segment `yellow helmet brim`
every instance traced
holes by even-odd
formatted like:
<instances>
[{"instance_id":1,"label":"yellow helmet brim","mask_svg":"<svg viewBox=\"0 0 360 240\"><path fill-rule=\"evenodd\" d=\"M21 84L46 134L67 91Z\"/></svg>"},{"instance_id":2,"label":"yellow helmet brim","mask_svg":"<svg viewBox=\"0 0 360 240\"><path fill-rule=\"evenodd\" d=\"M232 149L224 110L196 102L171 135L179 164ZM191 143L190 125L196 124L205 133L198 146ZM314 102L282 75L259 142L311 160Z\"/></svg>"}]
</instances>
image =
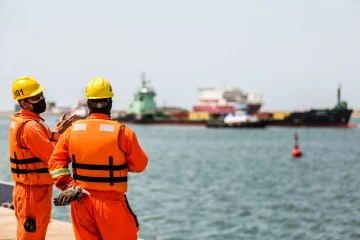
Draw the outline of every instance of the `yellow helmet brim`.
<instances>
[{"instance_id":1,"label":"yellow helmet brim","mask_svg":"<svg viewBox=\"0 0 360 240\"><path fill-rule=\"evenodd\" d=\"M113 98L114 96L114 94L109 94L111 95L99 96L98 97L92 96L92 97L85 95L84 98L87 99L100 99Z\"/></svg>"},{"instance_id":2,"label":"yellow helmet brim","mask_svg":"<svg viewBox=\"0 0 360 240\"><path fill-rule=\"evenodd\" d=\"M37 95L41 93L42 91L43 93L44 88L45 87L41 86L39 88L30 94L29 95L28 97L32 97Z\"/></svg>"}]
</instances>

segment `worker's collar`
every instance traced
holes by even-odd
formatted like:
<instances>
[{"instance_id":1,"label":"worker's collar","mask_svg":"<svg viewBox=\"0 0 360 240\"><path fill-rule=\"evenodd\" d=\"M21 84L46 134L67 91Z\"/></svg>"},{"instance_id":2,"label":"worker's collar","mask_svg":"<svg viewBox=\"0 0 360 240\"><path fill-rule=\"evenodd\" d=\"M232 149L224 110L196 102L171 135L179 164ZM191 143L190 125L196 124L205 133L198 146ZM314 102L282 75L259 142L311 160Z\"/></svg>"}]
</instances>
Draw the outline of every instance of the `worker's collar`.
<instances>
[{"instance_id":1,"label":"worker's collar","mask_svg":"<svg viewBox=\"0 0 360 240\"><path fill-rule=\"evenodd\" d=\"M88 118L92 118L103 119L109 120L110 118L110 116L105 114L99 113L94 113L90 114Z\"/></svg>"},{"instance_id":2,"label":"worker's collar","mask_svg":"<svg viewBox=\"0 0 360 240\"><path fill-rule=\"evenodd\" d=\"M24 116L32 118L39 120L45 121L40 115L33 112L29 111L25 109L22 109L21 111L21 115Z\"/></svg>"}]
</instances>

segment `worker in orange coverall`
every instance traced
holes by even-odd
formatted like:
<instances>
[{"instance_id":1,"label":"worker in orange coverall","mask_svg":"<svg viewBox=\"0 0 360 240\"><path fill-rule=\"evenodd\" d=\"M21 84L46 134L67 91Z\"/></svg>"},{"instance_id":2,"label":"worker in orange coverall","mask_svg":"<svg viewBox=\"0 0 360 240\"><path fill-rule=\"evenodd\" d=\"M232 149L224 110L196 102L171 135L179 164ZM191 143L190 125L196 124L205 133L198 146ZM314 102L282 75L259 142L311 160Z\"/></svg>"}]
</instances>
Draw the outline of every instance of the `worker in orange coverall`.
<instances>
[{"instance_id":1,"label":"worker in orange coverall","mask_svg":"<svg viewBox=\"0 0 360 240\"><path fill-rule=\"evenodd\" d=\"M108 240L119 239L130 240L136 240L139 227L137 219L130 207L125 194L128 188L127 178L129 172L143 172L148 164L148 157L139 144L135 132L119 122L110 119L113 93L110 83L106 80L98 77L88 83L85 96L90 114L85 120L79 120L61 136L49 162L49 170L55 181L56 186L63 191L54 201L56 206L61 206L71 204L71 217L76 239L87 240L99 239ZM72 178L68 167L68 163L72 163Z\"/></svg>"},{"instance_id":2,"label":"worker in orange coverall","mask_svg":"<svg viewBox=\"0 0 360 240\"><path fill-rule=\"evenodd\" d=\"M52 205L53 180L48 170L48 161L60 136L72 123L78 119L77 114L65 119L65 113L55 125L53 132L48 128L40 114L46 110L46 103L43 94L44 87L39 84L35 79L27 76L23 76L15 80L12 86L13 98L18 101L22 109L20 113L16 113L10 117L9 140L10 162L12 177L15 182L13 193L14 210L17 221L17 239L36 240L41 240L45 239L47 228L50 221Z\"/></svg>"}]
</instances>

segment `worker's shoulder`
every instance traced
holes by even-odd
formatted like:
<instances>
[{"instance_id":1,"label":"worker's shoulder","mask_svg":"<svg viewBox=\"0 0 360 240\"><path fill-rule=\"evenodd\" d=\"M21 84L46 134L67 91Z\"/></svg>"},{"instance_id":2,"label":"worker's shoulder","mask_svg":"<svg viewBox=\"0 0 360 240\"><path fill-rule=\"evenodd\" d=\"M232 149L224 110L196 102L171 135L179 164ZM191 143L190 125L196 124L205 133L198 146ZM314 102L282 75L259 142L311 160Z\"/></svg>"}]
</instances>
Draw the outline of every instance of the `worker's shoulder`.
<instances>
[{"instance_id":1,"label":"worker's shoulder","mask_svg":"<svg viewBox=\"0 0 360 240\"><path fill-rule=\"evenodd\" d=\"M42 135L45 131L45 126L43 127L41 123L33 119L26 119L26 122L25 120L20 128L21 133L22 131L23 136L29 136Z\"/></svg>"},{"instance_id":2,"label":"worker's shoulder","mask_svg":"<svg viewBox=\"0 0 360 240\"><path fill-rule=\"evenodd\" d=\"M25 119L23 123L23 126L24 130L29 130L41 128L41 124L40 122L33 119Z\"/></svg>"},{"instance_id":3,"label":"worker's shoulder","mask_svg":"<svg viewBox=\"0 0 360 240\"><path fill-rule=\"evenodd\" d=\"M128 126L120 122L118 122L120 125L120 133L125 133L123 134L128 135L130 136L135 134L134 130L132 129Z\"/></svg>"}]
</instances>

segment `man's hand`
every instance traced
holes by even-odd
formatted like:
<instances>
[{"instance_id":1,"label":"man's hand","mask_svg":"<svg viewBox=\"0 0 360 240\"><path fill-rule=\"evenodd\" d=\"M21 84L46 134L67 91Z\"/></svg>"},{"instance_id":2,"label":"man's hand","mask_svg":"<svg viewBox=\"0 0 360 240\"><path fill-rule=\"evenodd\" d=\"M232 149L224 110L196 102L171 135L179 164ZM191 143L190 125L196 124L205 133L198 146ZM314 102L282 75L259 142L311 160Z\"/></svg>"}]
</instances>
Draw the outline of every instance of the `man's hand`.
<instances>
[{"instance_id":1,"label":"man's hand","mask_svg":"<svg viewBox=\"0 0 360 240\"><path fill-rule=\"evenodd\" d=\"M70 117L66 118L66 113L64 113L61 118L56 124L54 128L54 132L58 132L56 133L62 134L67 128L71 126L73 122L77 121L79 118L80 117L76 114L71 115Z\"/></svg>"},{"instance_id":2,"label":"man's hand","mask_svg":"<svg viewBox=\"0 0 360 240\"><path fill-rule=\"evenodd\" d=\"M72 201L79 200L86 195L90 195L90 193L84 189L79 186L76 186L75 188L71 185L67 188L69 189L64 190L58 197L53 199L54 201L55 206L61 206L70 205Z\"/></svg>"}]
</instances>

